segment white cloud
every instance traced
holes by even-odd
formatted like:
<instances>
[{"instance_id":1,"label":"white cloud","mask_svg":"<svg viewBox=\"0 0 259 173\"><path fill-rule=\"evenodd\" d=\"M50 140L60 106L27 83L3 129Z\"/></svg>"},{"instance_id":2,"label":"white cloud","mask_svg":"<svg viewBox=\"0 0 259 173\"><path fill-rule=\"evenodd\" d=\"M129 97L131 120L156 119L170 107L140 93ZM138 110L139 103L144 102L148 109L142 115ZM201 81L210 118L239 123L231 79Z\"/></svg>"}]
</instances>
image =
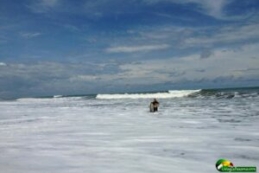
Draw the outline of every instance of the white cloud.
<instances>
[{"instance_id":1,"label":"white cloud","mask_svg":"<svg viewBox=\"0 0 259 173\"><path fill-rule=\"evenodd\" d=\"M184 27L166 26L140 30L131 30L129 34L131 34L130 38L126 41L134 44L138 44L152 41L155 45L161 42L171 45L171 48L178 52L184 51L187 52L190 48L194 50L194 49L210 50L213 52L214 49L225 47L226 49L234 47L239 47L245 44L253 42L259 42L259 30L256 28L259 28L259 23L249 23L249 21L241 25L236 24L225 26L210 26L191 28L193 27Z\"/></svg>"},{"instance_id":2,"label":"white cloud","mask_svg":"<svg viewBox=\"0 0 259 173\"><path fill-rule=\"evenodd\" d=\"M205 11L205 12L211 16L218 17L216 18L220 18L224 15L223 10L226 5L232 1L230 0L216 0L212 1L208 0L187 0L190 2L196 3L201 5L202 7Z\"/></svg>"},{"instance_id":3,"label":"white cloud","mask_svg":"<svg viewBox=\"0 0 259 173\"><path fill-rule=\"evenodd\" d=\"M98 78L94 75L89 75L85 74L87 75L79 75L71 76L69 80L72 82L79 81L86 81L89 82L87 81L92 82L94 81Z\"/></svg>"},{"instance_id":4,"label":"white cloud","mask_svg":"<svg viewBox=\"0 0 259 173\"><path fill-rule=\"evenodd\" d=\"M173 58L150 60L143 60L138 63L129 63L117 64L116 68L120 68L114 73L106 73L105 68L104 67L108 64L87 64L66 64L51 62L45 62L34 64L8 64L8 68L0 68L0 76L3 80L0 81L0 86L4 92L13 92L14 88L17 93L28 92L32 92L40 94L47 92L60 93L85 92L85 87L90 87L88 92L98 92L95 88L111 85L116 88L120 89L128 84L132 86L146 85L151 86L155 84L173 83L178 84L184 82L192 82L220 80L228 78L227 82L230 84L234 81L240 81L245 83L245 80L259 80L259 44L252 45L248 45L237 51L214 50L213 56L209 58L201 59L199 54L195 54L179 58ZM0 66L7 65L1 61Z\"/></svg>"},{"instance_id":5,"label":"white cloud","mask_svg":"<svg viewBox=\"0 0 259 173\"><path fill-rule=\"evenodd\" d=\"M110 53L128 53L137 52L148 51L146 52L152 51L164 49L166 49L170 47L168 44L163 44L159 45L150 45L134 46L123 46L107 48L106 51Z\"/></svg>"},{"instance_id":6,"label":"white cloud","mask_svg":"<svg viewBox=\"0 0 259 173\"><path fill-rule=\"evenodd\" d=\"M176 83L184 80L191 81L198 81L203 79L209 81L214 80L218 78L230 78L233 80L239 80L239 78L248 79L259 79L259 57L253 57L259 54L259 49L258 51L259 44L254 44L256 45L245 46L239 52L233 51L229 51L219 50L215 51L212 57L205 59L200 59L200 55L196 54L188 56L178 59L173 58L169 59L143 61L139 64L125 64L120 66L121 69L125 71L123 76L125 76L125 83L128 75L132 79L136 78L147 79L154 78L156 83L174 82ZM145 84L149 84L150 80L144 80Z\"/></svg>"},{"instance_id":7,"label":"white cloud","mask_svg":"<svg viewBox=\"0 0 259 173\"><path fill-rule=\"evenodd\" d=\"M194 35L191 37L187 38L184 42L184 46L189 47L197 47L197 45L203 46L208 45L206 46L211 46L215 44L220 44L239 43L244 41L255 40L259 40L259 30L256 28L259 28L259 24L247 24L249 25L240 26L236 25L232 26L223 27L219 29L215 28L206 28L199 30L202 32L208 32L209 30L213 31L213 34L207 35L196 36ZM199 31L195 31L193 32L199 33Z\"/></svg>"},{"instance_id":8,"label":"white cloud","mask_svg":"<svg viewBox=\"0 0 259 173\"><path fill-rule=\"evenodd\" d=\"M0 62L0 66L7 66L7 64L3 62Z\"/></svg>"},{"instance_id":9,"label":"white cloud","mask_svg":"<svg viewBox=\"0 0 259 173\"><path fill-rule=\"evenodd\" d=\"M20 36L26 39L28 39L40 36L41 35L43 35L41 33L37 32L27 32L23 33L20 33Z\"/></svg>"},{"instance_id":10,"label":"white cloud","mask_svg":"<svg viewBox=\"0 0 259 173\"><path fill-rule=\"evenodd\" d=\"M57 6L59 2L59 0L37 0L33 1L33 3L29 5L26 6L34 12L37 13L44 13L48 11L48 10Z\"/></svg>"},{"instance_id":11,"label":"white cloud","mask_svg":"<svg viewBox=\"0 0 259 173\"><path fill-rule=\"evenodd\" d=\"M180 4L189 4L193 3L198 5L200 8L196 10L202 13L204 13L208 15L212 16L216 18L221 18L225 15L223 11L226 6L227 5L233 1L234 0L143 0L146 2L150 4L153 4L165 1L168 2Z\"/></svg>"}]
</instances>

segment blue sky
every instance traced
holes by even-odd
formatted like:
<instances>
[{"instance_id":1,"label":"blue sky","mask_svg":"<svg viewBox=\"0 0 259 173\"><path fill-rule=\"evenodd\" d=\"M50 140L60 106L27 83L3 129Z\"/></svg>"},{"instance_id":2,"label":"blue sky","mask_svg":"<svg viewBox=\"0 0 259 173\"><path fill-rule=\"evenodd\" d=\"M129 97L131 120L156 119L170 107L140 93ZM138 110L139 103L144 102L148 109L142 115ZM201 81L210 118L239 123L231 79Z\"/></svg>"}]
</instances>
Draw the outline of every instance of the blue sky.
<instances>
[{"instance_id":1,"label":"blue sky","mask_svg":"<svg viewBox=\"0 0 259 173\"><path fill-rule=\"evenodd\" d=\"M77 94L123 92L150 90L158 90L204 88L259 86L259 0L220 0L214 1L200 0L93 0L0 0L0 97L17 97L62 94Z\"/></svg>"}]
</instances>

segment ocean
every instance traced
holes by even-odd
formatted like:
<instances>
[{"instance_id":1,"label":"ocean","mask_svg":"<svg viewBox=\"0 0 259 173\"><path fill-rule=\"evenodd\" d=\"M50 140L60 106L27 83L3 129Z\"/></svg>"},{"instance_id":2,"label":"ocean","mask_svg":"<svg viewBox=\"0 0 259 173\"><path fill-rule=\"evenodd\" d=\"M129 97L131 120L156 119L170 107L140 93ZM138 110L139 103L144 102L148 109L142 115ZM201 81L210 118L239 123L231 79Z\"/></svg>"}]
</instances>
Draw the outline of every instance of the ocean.
<instances>
[{"instance_id":1,"label":"ocean","mask_svg":"<svg viewBox=\"0 0 259 173\"><path fill-rule=\"evenodd\" d=\"M259 166L259 88L242 88L240 89L181 90L174 90L163 92L155 92L87 95L77 96L68 96L56 95L51 97L37 98L21 98L13 100L0 100L0 172L7 173L120 173L187 173L196 172L203 173L218 172L215 166L218 159L225 159L231 161L236 166ZM149 112L149 104L155 97L160 103L158 112L153 113Z\"/></svg>"}]
</instances>

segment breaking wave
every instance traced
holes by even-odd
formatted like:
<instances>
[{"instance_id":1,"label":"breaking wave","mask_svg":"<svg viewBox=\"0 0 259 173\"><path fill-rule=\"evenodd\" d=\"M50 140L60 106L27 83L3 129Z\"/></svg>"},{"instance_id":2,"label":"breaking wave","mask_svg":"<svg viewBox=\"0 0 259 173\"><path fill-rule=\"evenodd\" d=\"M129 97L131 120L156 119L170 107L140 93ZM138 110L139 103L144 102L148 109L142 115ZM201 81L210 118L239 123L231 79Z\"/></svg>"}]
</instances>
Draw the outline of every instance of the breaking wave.
<instances>
[{"instance_id":1,"label":"breaking wave","mask_svg":"<svg viewBox=\"0 0 259 173\"><path fill-rule=\"evenodd\" d=\"M257 89L239 89L235 90L227 89L204 89L199 92L190 94L188 97L201 98L211 98L224 99L241 98L251 98L258 97L259 95L259 90Z\"/></svg>"},{"instance_id":2,"label":"breaking wave","mask_svg":"<svg viewBox=\"0 0 259 173\"><path fill-rule=\"evenodd\" d=\"M99 94L95 97L98 99L137 99L154 98L172 98L185 97L191 94L194 94L201 91L202 90L169 90L168 92L164 92L150 93L145 93L127 94L129 93L121 94Z\"/></svg>"},{"instance_id":3,"label":"breaking wave","mask_svg":"<svg viewBox=\"0 0 259 173\"><path fill-rule=\"evenodd\" d=\"M148 93L139 93L131 94L127 93L121 94L97 94L96 98L99 99L135 99L156 98L179 98L183 97L194 98L209 98L222 99L243 98L251 98L258 97L259 95L259 88L254 88L256 89L209 89L189 90L170 90L166 92Z\"/></svg>"},{"instance_id":4,"label":"breaking wave","mask_svg":"<svg viewBox=\"0 0 259 173\"><path fill-rule=\"evenodd\" d=\"M33 102L31 103L38 102L42 102L57 101L57 102L59 101L63 102L61 101L67 101L72 100L70 101L76 100L80 100L87 99L87 96L68 96L57 95L48 97L36 98L22 98L16 99L16 101L21 102Z\"/></svg>"},{"instance_id":5,"label":"breaking wave","mask_svg":"<svg viewBox=\"0 0 259 173\"><path fill-rule=\"evenodd\" d=\"M209 89L187 90L172 90L161 92L156 92L138 93L106 94L101 94L79 95L56 95L47 97L35 98L22 98L16 99L16 101L23 102L36 102L53 101L57 102L71 100L69 101L77 100L100 99L142 99L165 98L184 98L182 97L189 98L202 98L207 99L205 98L220 99L245 98L253 98L258 97L259 99L259 87L254 87L256 88L233 89Z\"/></svg>"}]
</instances>

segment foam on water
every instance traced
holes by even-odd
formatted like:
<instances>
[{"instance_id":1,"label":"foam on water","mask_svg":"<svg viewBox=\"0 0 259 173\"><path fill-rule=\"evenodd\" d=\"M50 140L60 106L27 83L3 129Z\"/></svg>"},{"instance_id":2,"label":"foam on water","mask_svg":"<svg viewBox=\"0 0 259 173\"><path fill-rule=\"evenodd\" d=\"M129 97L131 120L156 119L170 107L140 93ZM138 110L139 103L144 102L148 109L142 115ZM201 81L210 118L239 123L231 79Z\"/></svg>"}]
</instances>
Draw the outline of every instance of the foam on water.
<instances>
[{"instance_id":1,"label":"foam on water","mask_svg":"<svg viewBox=\"0 0 259 173\"><path fill-rule=\"evenodd\" d=\"M142 93L130 94L126 93L122 94L99 94L95 97L98 99L133 99L153 98L171 98L184 97L197 92L202 91L200 90L170 90L167 92L149 93Z\"/></svg>"},{"instance_id":2,"label":"foam on water","mask_svg":"<svg viewBox=\"0 0 259 173\"><path fill-rule=\"evenodd\" d=\"M7 173L43 173L47 172L64 173L76 173L80 172L103 173L109 172L114 173L148 173L153 172L166 173L177 172L182 173L197 172L201 173L216 172L215 165L216 161L221 158L229 159L237 166L259 166L259 135L258 131L259 115L259 97L228 99L211 99L182 97L182 98L159 99L160 103L159 113L150 113L148 109L150 99L115 99L111 100L101 99L79 99L59 98L37 99L20 99L16 101L0 102L0 163L1 171Z\"/></svg>"},{"instance_id":3,"label":"foam on water","mask_svg":"<svg viewBox=\"0 0 259 173\"><path fill-rule=\"evenodd\" d=\"M114 94L97 94L96 98L99 99L131 99L160 98L180 98L184 97L199 98L203 98L208 99L206 98L222 99L243 98L250 98L259 97L259 88L254 88L250 89L209 89L189 90L170 90L166 92L146 93L134 93Z\"/></svg>"}]
</instances>

